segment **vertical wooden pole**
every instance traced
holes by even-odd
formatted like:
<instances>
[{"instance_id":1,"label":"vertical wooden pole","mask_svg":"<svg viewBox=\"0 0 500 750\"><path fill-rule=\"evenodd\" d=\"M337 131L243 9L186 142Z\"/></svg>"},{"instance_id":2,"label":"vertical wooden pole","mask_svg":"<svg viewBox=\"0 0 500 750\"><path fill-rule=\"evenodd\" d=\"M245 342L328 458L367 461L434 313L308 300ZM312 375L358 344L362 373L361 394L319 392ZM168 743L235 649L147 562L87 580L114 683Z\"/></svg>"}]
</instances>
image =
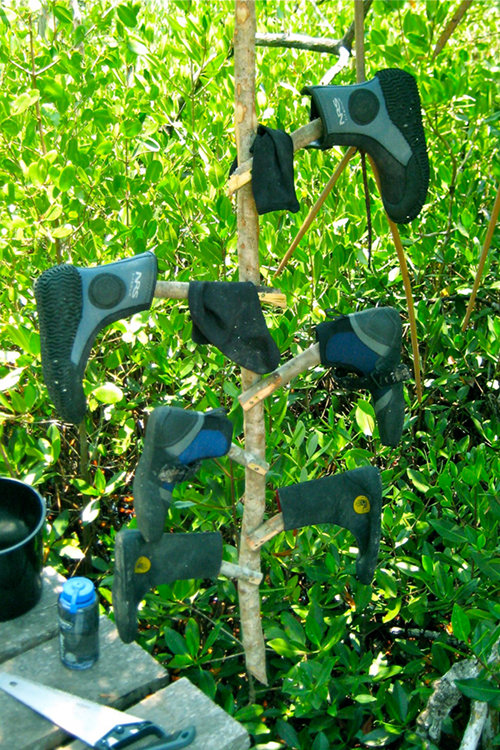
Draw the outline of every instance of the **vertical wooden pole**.
<instances>
[{"instance_id":1,"label":"vertical wooden pole","mask_svg":"<svg viewBox=\"0 0 500 750\"><path fill-rule=\"evenodd\" d=\"M238 160L238 165L250 158L250 150L256 131L257 124L255 110L255 0L235 0L235 31L234 35L235 85L235 130ZM261 622L259 589L256 585L240 579L238 587L242 636L248 673L267 685L264 639ZM238 259L240 281L250 281L258 285L260 278L258 240L259 236L259 222L251 186L247 184L238 191L237 205ZM265 477L247 468L245 475L245 493L239 555L239 564L256 570L260 569L260 553L249 548L246 541L247 533L262 523L265 507ZM261 459L265 459L265 431L263 407L262 403L244 414L245 449ZM242 368L241 379L243 392L252 386L260 376Z\"/></svg>"},{"instance_id":2,"label":"vertical wooden pole","mask_svg":"<svg viewBox=\"0 0 500 750\"><path fill-rule=\"evenodd\" d=\"M354 0L355 30L355 51L356 79L357 83L361 83L365 81L365 65L364 42L364 17L365 13L364 6L364 0Z\"/></svg>"}]
</instances>

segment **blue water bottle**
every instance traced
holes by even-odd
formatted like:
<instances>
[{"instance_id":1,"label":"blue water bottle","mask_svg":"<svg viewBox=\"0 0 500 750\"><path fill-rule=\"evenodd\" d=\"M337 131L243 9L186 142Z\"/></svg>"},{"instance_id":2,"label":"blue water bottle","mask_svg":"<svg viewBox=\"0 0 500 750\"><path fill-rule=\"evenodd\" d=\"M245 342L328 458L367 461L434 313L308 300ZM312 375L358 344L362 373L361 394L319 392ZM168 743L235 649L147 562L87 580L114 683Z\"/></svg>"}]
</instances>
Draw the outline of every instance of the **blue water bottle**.
<instances>
[{"instance_id":1,"label":"blue water bottle","mask_svg":"<svg viewBox=\"0 0 500 750\"><path fill-rule=\"evenodd\" d=\"M58 601L60 656L62 663L70 669L81 670L89 668L97 661L99 654L99 642L98 638L99 616L97 595L92 581L83 577L75 577L67 580L63 585Z\"/></svg>"}]
</instances>

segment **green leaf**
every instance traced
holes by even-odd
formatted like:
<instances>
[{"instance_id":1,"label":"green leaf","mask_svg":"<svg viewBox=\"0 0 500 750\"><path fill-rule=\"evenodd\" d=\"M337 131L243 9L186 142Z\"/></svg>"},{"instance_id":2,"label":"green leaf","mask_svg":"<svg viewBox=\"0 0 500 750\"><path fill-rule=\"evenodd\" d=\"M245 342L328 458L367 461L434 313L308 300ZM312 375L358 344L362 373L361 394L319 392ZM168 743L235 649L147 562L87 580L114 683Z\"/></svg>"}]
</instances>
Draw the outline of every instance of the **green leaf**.
<instances>
[{"instance_id":1,"label":"green leaf","mask_svg":"<svg viewBox=\"0 0 500 750\"><path fill-rule=\"evenodd\" d=\"M164 638L167 648L175 655L181 655L188 654L189 651L185 640L178 632L170 628L164 628L163 631Z\"/></svg>"},{"instance_id":2,"label":"green leaf","mask_svg":"<svg viewBox=\"0 0 500 750\"><path fill-rule=\"evenodd\" d=\"M116 385L110 382L106 382L105 384L96 388L93 392L93 394L98 401L107 404L114 404L119 402L123 397L123 391Z\"/></svg>"},{"instance_id":3,"label":"green leaf","mask_svg":"<svg viewBox=\"0 0 500 750\"><path fill-rule=\"evenodd\" d=\"M456 603L453 606L451 621L453 633L457 639L467 642L471 631L471 625L469 619L463 609Z\"/></svg>"},{"instance_id":4,"label":"green leaf","mask_svg":"<svg viewBox=\"0 0 500 750\"><path fill-rule=\"evenodd\" d=\"M290 644L290 642L282 638L275 638L268 641L268 646L270 646L275 652L281 656L292 657L302 652Z\"/></svg>"},{"instance_id":5,"label":"green leaf","mask_svg":"<svg viewBox=\"0 0 500 750\"><path fill-rule=\"evenodd\" d=\"M35 89L23 93L16 97L12 103L10 107L10 111L12 115L17 115L21 114L26 111L29 107L36 103L40 98L40 92Z\"/></svg>"},{"instance_id":6,"label":"green leaf","mask_svg":"<svg viewBox=\"0 0 500 750\"><path fill-rule=\"evenodd\" d=\"M365 694L361 693L354 697L355 701L361 704L367 704L376 702L377 698L369 694Z\"/></svg>"},{"instance_id":7,"label":"green leaf","mask_svg":"<svg viewBox=\"0 0 500 750\"><path fill-rule=\"evenodd\" d=\"M420 491L424 493L431 488L426 480L421 472L411 469L407 469L407 474L413 485Z\"/></svg>"},{"instance_id":8,"label":"green leaf","mask_svg":"<svg viewBox=\"0 0 500 750\"><path fill-rule=\"evenodd\" d=\"M487 703L496 710L500 710L500 689L486 679L478 678L470 678L468 679L456 680L455 684L464 695L471 699Z\"/></svg>"},{"instance_id":9,"label":"green leaf","mask_svg":"<svg viewBox=\"0 0 500 750\"><path fill-rule=\"evenodd\" d=\"M287 747L296 749L300 750L301 746L298 736L295 730L291 724L279 718L276 722L276 730L278 734L286 743Z\"/></svg>"},{"instance_id":10,"label":"green leaf","mask_svg":"<svg viewBox=\"0 0 500 750\"><path fill-rule=\"evenodd\" d=\"M186 626L185 631L185 639L189 654L194 657L196 657L198 653L200 644L200 636L199 627L196 621L192 618L190 618Z\"/></svg>"},{"instance_id":11,"label":"green leaf","mask_svg":"<svg viewBox=\"0 0 500 750\"><path fill-rule=\"evenodd\" d=\"M122 4L116 7L118 17L123 24L129 28L134 28L137 24L137 17L139 6L133 6L130 4Z\"/></svg>"},{"instance_id":12,"label":"green leaf","mask_svg":"<svg viewBox=\"0 0 500 750\"><path fill-rule=\"evenodd\" d=\"M358 426L365 435L372 435L375 427L374 411L372 405L365 401L360 399L359 398L356 406L355 417Z\"/></svg>"},{"instance_id":13,"label":"green leaf","mask_svg":"<svg viewBox=\"0 0 500 750\"><path fill-rule=\"evenodd\" d=\"M59 187L61 191L66 192L69 188L73 186L75 177L75 173L76 171L74 165L68 164L61 172L59 178Z\"/></svg>"}]
</instances>

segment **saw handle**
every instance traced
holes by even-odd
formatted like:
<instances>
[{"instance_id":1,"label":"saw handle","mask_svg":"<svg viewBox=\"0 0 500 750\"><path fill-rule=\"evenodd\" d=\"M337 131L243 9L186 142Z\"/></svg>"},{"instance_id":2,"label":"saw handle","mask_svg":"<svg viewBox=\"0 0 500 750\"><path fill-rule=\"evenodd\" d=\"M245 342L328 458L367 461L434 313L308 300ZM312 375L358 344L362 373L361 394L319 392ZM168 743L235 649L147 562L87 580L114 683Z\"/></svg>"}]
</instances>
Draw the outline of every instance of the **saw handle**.
<instances>
[{"instance_id":1,"label":"saw handle","mask_svg":"<svg viewBox=\"0 0 500 750\"><path fill-rule=\"evenodd\" d=\"M169 734L165 733L160 727L153 723L147 720L128 724L118 724L98 741L94 746L98 750L118 750L126 747L147 736L152 735L162 739L158 742L148 746L143 750L179 750L186 747L191 744L196 734L195 726L190 726L183 730Z\"/></svg>"}]
</instances>

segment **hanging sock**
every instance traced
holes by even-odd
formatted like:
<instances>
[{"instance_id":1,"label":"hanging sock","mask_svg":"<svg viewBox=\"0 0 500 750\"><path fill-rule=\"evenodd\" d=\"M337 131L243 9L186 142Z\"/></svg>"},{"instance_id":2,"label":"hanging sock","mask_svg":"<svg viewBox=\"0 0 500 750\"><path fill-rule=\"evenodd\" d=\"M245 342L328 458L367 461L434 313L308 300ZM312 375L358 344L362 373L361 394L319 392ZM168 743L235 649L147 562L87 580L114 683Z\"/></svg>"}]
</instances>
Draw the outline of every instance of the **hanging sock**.
<instances>
[{"instance_id":1,"label":"hanging sock","mask_svg":"<svg viewBox=\"0 0 500 750\"><path fill-rule=\"evenodd\" d=\"M164 534L158 542L147 543L137 529L123 529L116 535L115 552L115 564L113 580L112 597L116 625L121 639L126 643L133 641L137 632L137 607L149 590L159 585L173 582L177 580L216 578L220 572L223 546L220 532Z\"/></svg>"},{"instance_id":2,"label":"hanging sock","mask_svg":"<svg viewBox=\"0 0 500 750\"><path fill-rule=\"evenodd\" d=\"M202 459L224 456L231 448L233 425L227 417L224 409L217 409L204 413L165 406L154 409L148 420L145 437L144 448L137 466L133 483L134 505L138 527L146 540L150 542L159 540L163 534L166 514L170 503L174 485L194 475L198 469Z\"/></svg>"},{"instance_id":3,"label":"hanging sock","mask_svg":"<svg viewBox=\"0 0 500 750\"><path fill-rule=\"evenodd\" d=\"M294 184L293 156L294 152L292 139L286 132L269 128L259 123L255 139L250 150L253 155L252 178L252 190L258 215L279 210L288 210L296 214L300 207L296 196Z\"/></svg>"},{"instance_id":4,"label":"hanging sock","mask_svg":"<svg viewBox=\"0 0 500 750\"><path fill-rule=\"evenodd\" d=\"M134 257L92 268L82 268L67 264L56 266L47 270L36 280L34 288L39 322L43 378L58 414L65 421L78 425L85 416L86 404L82 381L89 354L98 332L110 323L147 309L151 306L157 275L157 259L152 253L146 252Z\"/></svg>"},{"instance_id":5,"label":"hanging sock","mask_svg":"<svg viewBox=\"0 0 500 750\"><path fill-rule=\"evenodd\" d=\"M267 328L257 291L254 284L250 282L190 282L188 293L189 307L193 322L192 339L197 344L213 344L230 359L246 369L261 374L271 372L279 363L280 353Z\"/></svg>"},{"instance_id":6,"label":"hanging sock","mask_svg":"<svg viewBox=\"0 0 500 750\"><path fill-rule=\"evenodd\" d=\"M373 467L362 467L347 472L282 488L278 492L283 518L284 530L291 530L307 526L328 523L333 523L351 531L357 542L359 550L356 562L356 574L361 583L367 584L371 582L377 561L381 532L381 501L382 489L379 471Z\"/></svg>"},{"instance_id":7,"label":"hanging sock","mask_svg":"<svg viewBox=\"0 0 500 750\"><path fill-rule=\"evenodd\" d=\"M323 125L323 137L312 145L324 149L337 145L354 146L367 152L374 160L380 177L382 198L388 216L396 223L408 223L418 215L426 199L429 180L429 167L424 130L422 124L419 93L414 77L401 69L387 69L378 72L375 78L368 82L350 85L307 86L303 92L311 96L311 120L320 117Z\"/></svg>"},{"instance_id":8,"label":"hanging sock","mask_svg":"<svg viewBox=\"0 0 500 750\"><path fill-rule=\"evenodd\" d=\"M399 313L391 307L381 307L341 316L330 321L326 321L316 326L316 336L320 349L320 361L325 366L334 368L333 376L340 387L354 390L366 387L371 393L381 441L384 445L395 446L399 443L402 434L404 418L403 381L409 379L410 375L408 368L400 363L401 341L401 321ZM345 373L355 373L354 377Z\"/></svg>"}]
</instances>

